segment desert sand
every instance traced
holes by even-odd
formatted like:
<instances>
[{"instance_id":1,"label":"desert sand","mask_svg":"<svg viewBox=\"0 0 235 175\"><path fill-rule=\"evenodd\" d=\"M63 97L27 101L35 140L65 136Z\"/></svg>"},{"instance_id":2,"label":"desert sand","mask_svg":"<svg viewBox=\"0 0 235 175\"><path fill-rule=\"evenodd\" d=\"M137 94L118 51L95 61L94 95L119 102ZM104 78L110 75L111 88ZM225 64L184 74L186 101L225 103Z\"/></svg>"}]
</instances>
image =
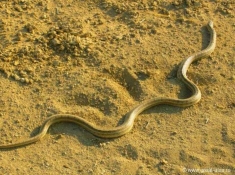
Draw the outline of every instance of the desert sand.
<instances>
[{"instance_id":1,"label":"desert sand","mask_svg":"<svg viewBox=\"0 0 235 175\"><path fill-rule=\"evenodd\" d=\"M94 136L76 124L63 122L53 125L45 137L37 143L16 149L0 149L0 174L40 174L53 175L58 174L137 175L210 174L223 174L230 175L235 174L235 47L234 39L235 27L235 2L224 0L171 0L167 1L157 0L137 0L133 1L101 0L56 0L14 0L10 1L4 0L0 2L0 139L0 144L12 143L29 138L37 134L40 126L44 120L54 114L67 113L80 116L100 127L106 128L115 127L121 124L122 120L129 111L145 100L158 97L187 98L192 94L181 81L177 79L177 69L181 61L194 53L207 47L210 37L206 26L209 20L214 21L214 27L217 33L217 44L214 52L208 57L194 63L190 67L187 75L200 89L202 93L202 98L200 102L188 108L183 108L161 105L152 108L139 115L132 130L122 137L114 139L102 139Z\"/></svg>"}]
</instances>

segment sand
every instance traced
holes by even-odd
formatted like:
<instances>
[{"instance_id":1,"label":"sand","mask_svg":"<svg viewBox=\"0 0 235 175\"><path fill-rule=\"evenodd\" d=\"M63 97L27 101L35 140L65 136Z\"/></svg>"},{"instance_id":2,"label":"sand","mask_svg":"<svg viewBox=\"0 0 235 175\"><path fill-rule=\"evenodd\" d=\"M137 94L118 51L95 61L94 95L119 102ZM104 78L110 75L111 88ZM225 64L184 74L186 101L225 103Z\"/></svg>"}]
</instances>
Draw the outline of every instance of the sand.
<instances>
[{"instance_id":1,"label":"sand","mask_svg":"<svg viewBox=\"0 0 235 175\"><path fill-rule=\"evenodd\" d=\"M206 27L209 20L213 20L215 29L217 33L217 43L215 51L210 56L191 65L187 76L198 85L202 93L202 98L199 103L187 108L172 107L167 105L161 105L150 109L141 114L136 120L133 129L125 136L115 139L101 139L94 136L76 124L68 123L61 123L53 125L45 137L37 143L16 149L0 150L0 174L106 174L146 175L153 174L226 174L230 175L235 174L235 47L234 39L235 27L235 5L234 1L218 0L211 1L193 0L148 1L144 0L128 1L106 0L60 0L56 1L48 0L14 0L10 1L2 0L0 6L0 144L13 143L36 135L42 122L53 114L66 113L77 115L103 128L115 127L120 124L125 116L131 109L145 100L158 97L187 98L192 94L176 76L178 65L183 59L205 48L209 41L209 34Z\"/></svg>"}]
</instances>

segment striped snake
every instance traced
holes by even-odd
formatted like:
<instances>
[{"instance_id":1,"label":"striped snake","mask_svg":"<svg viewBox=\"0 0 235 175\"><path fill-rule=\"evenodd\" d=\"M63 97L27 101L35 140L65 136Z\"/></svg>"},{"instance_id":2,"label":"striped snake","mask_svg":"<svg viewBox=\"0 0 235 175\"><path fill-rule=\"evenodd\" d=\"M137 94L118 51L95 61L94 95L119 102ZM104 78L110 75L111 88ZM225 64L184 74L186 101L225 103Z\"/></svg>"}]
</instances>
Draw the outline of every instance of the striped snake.
<instances>
[{"instance_id":1,"label":"striped snake","mask_svg":"<svg viewBox=\"0 0 235 175\"><path fill-rule=\"evenodd\" d=\"M210 40L209 44L206 49L199 52L195 53L184 60L180 65L177 73L177 77L184 82L184 84L192 91L192 96L188 98L184 99L177 99L162 97L150 99L145 101L136 107L131 111L126 116L123 123L119 126L113 128L107 129L103 129L96 126L84 119L80 117L74 115L68 114L59 114L53 115L44 121L42 125L39 133L35 136L24 141L10 144L0 145L0 149L14 148L24 146L38 141L43 138L46 134L50 126L55 123L62 122L70 122L75 123L82 127L94 135L98 137L105 138L112 138L119 137L125 134L131 130L133 126L135 118L141 113L147 109L157 105L163 104L181 107L187 107L192 105L200 101L201 97L201 93L199 88L193 82L188 79L186 74L189 67L191 63L203 57L209 56L213 52L215 48L216 42L216 33L213 27L213 22L209 20L207 27L210 33Z\"/></svg>"}]
</instances>

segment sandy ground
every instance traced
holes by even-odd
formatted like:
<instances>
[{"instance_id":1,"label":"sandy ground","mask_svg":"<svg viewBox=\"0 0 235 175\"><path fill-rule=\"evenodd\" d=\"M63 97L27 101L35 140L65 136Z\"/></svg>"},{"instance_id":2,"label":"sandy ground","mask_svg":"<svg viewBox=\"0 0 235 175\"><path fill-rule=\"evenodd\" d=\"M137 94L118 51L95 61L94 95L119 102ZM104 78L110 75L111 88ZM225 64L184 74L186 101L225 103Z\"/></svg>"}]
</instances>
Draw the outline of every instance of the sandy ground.
<instances>
[{"instance_id":1,"label":"sandy ground","mask_svg":"<svg viewBox=\"0 0 235 175\"><path fill-rule=\"evenodd\" d=\"M234 41L235 25L235 2L224 0L171 0L167 1L157 0L137 0L133 1L101 0L33 0L1 0L0 5L0 137L0 144L15 142L37 134L39 127L44 120L53 114L66 113L78 115L95 124L104 128L117 126L131 109L145 100L161 96L180 98L190 97L190 92L176 77L177 66L183 59L207 46L209 39L209 34L205 26L210 19L214 22L215 29L218 35L216 49L210 57L201 60L191 66L188 73L189 78L198 85L202 93L202 100L197 104L188 108L181 108L164 105L158 106L146 111L138 117L132 130L124 136L116 139L103 139L97 138L75 124L69 123L62 123L53 125L46 136L39 142L19 149L0 150L0 174L108 174L144 175L155 174L198 174L209 171L205 174L235 174L235 45ZM191 173L194 168L197 172Z\"/></svg>"}]
</instances>

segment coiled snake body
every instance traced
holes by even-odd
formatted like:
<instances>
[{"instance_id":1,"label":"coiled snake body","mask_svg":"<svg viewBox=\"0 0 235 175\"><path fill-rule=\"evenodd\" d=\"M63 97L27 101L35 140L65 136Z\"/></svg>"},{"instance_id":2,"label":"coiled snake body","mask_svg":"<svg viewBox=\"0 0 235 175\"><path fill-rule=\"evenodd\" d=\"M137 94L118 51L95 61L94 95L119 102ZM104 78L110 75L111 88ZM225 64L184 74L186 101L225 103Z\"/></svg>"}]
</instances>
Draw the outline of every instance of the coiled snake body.
<instances>
[{"instance_id":1,"label":"coiled snake body","mask_svg":"<svg viewBox=\"0 0 235 175\"><path fill-rule=\"evenodd\" d=\"M192 91L192 96L188 98L184 99L176 99L163 97L155 98L145 101L133 109L125 118L123 124L117 127L108 129L103 129L96 126L81 117L69 114L57 114L52 116L45 120L41 127L40 132L35 136L24 141L5 145L0 145L0 149L14 148L24 146L38 141L44 137L48 130L50 126L55 123L62 122L72 122L77 124L84 128L94 135L103 138L112 138L119 137L125 134L131 130L133 126L135 118L142 112L152 107L157 105L164 104L181 107L187 107L199 102L201 98L201 94L200 90L193 82L188 79L186 74L189 67L191 63L203 57L209 56L213 52L215 48L216 42L216 33L213 27L213 23L214 22L210 21L207 26L210 33L210 42L206 49L205 49L190 56L183 61L180 65L177 73L177 77L184 82L184 84Z\"/></svg>"}]
</instances>

